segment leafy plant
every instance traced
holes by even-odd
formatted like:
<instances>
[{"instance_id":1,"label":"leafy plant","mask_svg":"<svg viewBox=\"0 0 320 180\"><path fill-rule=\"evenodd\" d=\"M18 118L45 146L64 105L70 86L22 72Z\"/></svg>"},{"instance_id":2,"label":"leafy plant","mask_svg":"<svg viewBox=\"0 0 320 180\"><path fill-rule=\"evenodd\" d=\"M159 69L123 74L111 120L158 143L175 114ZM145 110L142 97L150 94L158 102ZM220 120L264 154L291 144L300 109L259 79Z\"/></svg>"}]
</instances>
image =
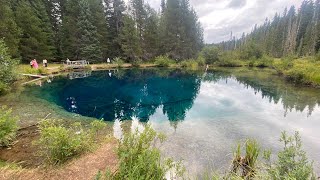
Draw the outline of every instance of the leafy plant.
<instances>
[{"instance_id":1,"label":"leafy plant","mask_svg":"<svg viewBox=\"0 0 320 180\"><path fill-rule=\"evenodd\" d=\"M124 62L120 57L116 57L113 61L113 64L116 64L119 68L123 66Z\"/></svg>"},{"instance_id":2,"label":"leafy plant","mask_svg":"<svg viewBox=\"0 0 320 180\"><path fill-rule=\"evenodd\" d=\"M315 61L320 61L320 50L315 56Z\"/></svg>"},{"instance_id":3,"label":"leafy plant","mask_svg":"<svg viewBox=\"0 0 320 180\"><path fill-rule=\"evenodd\" d=\"M2 106L0 109L0 146L9 146L11 142L15 139L18 128L18 120L17 118L12 116L12 110L7 108L6 106Z\"/></svg>"},{"instance_id":4,"label":"leafy plant","mask_svg":"<svg viewBox=\"0 0 320 180\"><path fill-rule=\"evenodd\" d=\"M191 60L187 60L180 62L180 66L184 68L194 70L198 69L199 65L197 61L195 60L189 59Z\"/></svg>"},{"instance_id":5,"label":"leafy plant","mask_svg":"<svg viewBox=\"0 0 320 180\"><path fill-rule=\"evenodd\" d=\"M218 47L214 46L212 47L206 47L202 50L201 54L205 60L205 63L208 64L213 64L219 61L221 57L221 51Z\"/></svg>"},{"instance_id":6,"label":"leafy plant","mask_svg":"<svg viewBox=\"0 0 320 180\"><path fill-rule=\"evenodd\" d=\"M169 67L170 65L175 63L174 60L171 59L167 56L159 56L155 58L155 64L159 66L160 67Z\"/></svg>"},{"instance_id":7,"label":"leafy plant","mask_svg":"<svg viewBox=\"0 0 320 180\"><path fill-rule=\"evenodd\" d=\"M62 121L58 120L44 120L39 123L40 137L35 143L40 149L40 154L46 161L50 165L58 165L63 163L72 158L85 152L93 150L94 146L95 139L97 138L98 133L104 126L101 121L96 121L92 122L89 130L85 130L81 124L77 122L73 124L68 128L62 125Z\"/></svg>"},{"instance_id":8,"label":"leafy plant","mask_svg":"<svg viewBox=\"0 0 320 180\"><path fill-rule=\"evenodd\" d=\"M141 134L137 129L134 133L125 135L119 145L117 152L119 159L119 168L113 173L108 169L102 178L99 171L97 177L106 179L119 180L126 179L130 180L143 179L164 179L165 175L168 171L173 170L175 177L179 177L183 176L184 169L180 163L176 163L170 159L163 159L162 160L160 150L154 146L159 142L162 143L166 138L161 134L156 133L148 124Z\"/></svg>"},{"instance_id":9,"label":"leafy plant","mask_svg":"<svg viewBox=\"0 0 320 180\"><path fill-rule=\"evenodd\" d=\"M96 120L90 123L91 128L90 129L90 133L92 137L92 139L98 140L94 138L100 137L98 136L104 133L103 132L103 131L106 126L107 126L105 122L104 123L103 119L101 120Z\"/></svg>"},{"instance_id":10,"label":"leafy plant","mask_svg":"<svg viewBox=\"0 0 320 180\"><path fill-rule=\"evenodd\" d=\"M18 61L12 58L9 54L9 50L4 41L2 40L4 39L0 39L0 95L3 94L7 93L10 89L10 85L16 78L15 72L14 71L14 67L17 65Z\"/></svg>"},{"instance_id":11,"label":"leafy plant","mask_svg":"<svg viewBox=\"0 0 320 180\"><path fill-rule=\"evenodd\" d=\"M288 136L287 132L283 132L279 141L283 142L284 146L283 150L278 153L278 159L276 163L268 169L268 173L271 179L290 179L301 180L316 179L314 176L313 167L312 163L309 162L307 157L305 151L302 150L302 143L301 138L298 132L295 132L294 136ZM270 155L265 158L270 161Z\"/></svg>"},{"instance_id":12,"label":"leafy plant","mask_svg":"<svg viewBox=\"0 0 320 180\"><path fill-rule=\"evenodd\" d=\"M137 60L133 60L131 64L132 64L133 67L140 67L140 63L141 64L144 62L140 59L135 59Z\"/></svg>"}]
</instances>

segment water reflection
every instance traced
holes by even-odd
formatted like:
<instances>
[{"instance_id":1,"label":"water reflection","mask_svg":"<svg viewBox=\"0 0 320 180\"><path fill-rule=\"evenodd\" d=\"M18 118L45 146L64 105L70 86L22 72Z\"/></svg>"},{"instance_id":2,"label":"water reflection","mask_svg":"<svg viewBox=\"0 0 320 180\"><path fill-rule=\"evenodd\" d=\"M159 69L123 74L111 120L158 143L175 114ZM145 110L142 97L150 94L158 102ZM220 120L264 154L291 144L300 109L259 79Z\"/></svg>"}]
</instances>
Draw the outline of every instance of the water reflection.
<instances>
[{"instance_id":1,"label":"water reflection","mask_svg":"<svg viewBox=\"0 0 320 180\"><path fill-rule=\"evenodd\" d=\"M75 112L72 107L76 107L78 113L87 116L102 118L106 120L115 120L113 119L129 120L136 116L140 121L147 122L152 114L153 115L158 107L163 107L163 112L170 121L175 121L184 120L187 111L191 108L199 90L201 82L201 78L196 74L188 74L177 71L167 71L168 73L161 73L161 76L155 72L148 70L130 70L114 72L114 76L110 76L108 71L106 77L103 72L99 72L90 77L76 81L67 82L62 90L59 94L61 99L67 99L61 103L68 111Z\"/></svg>"},{"instance_id":2,"label":"water reflection","mask_svg":"<svg viewBox=\"0 0 320 180\"><path fill-rule=\"evenodd\" d=\"M41 88L35 87L26 91L30 95L36 96L58 104L66 110L86 116L101 118L114 122L114 136L120 139L124 136L121 126L123 120L132 120L131 129L142 128L140 123L148 121L155 129L168 135L168 140L162 148L165 155L185 160L184 164L193 172L198 172L209 166L226 168L230 163L231 150L238 140L249 138L254 138L261 142L263 147L277 149L279 136L282 130L299 130L303 137L304 146L313 161L320 162L320 144L320 134L317 130L320 126L320 91L317 89L297 87L286 82L269 71L236 69L202 72L186 72L179 70L149 69L137 70L124 70L114 71L110 77L109 71L93 72L90 77L70 80L64 77L57 78L51 83L45 83Z\"/></svg>"},{"instance_id":3,"label":"water reflection","mask_svg":"<svg viewBox=\"0 0 320 180\"><path fill-rule=\"evenodd\" d=\"M37 97L40 93L43 98L53 101L60 105L70 112L78 113L82 115L113 121L116 119L125 120L129 120L136 116L140 121L147 122L157 109L161 108L162 112L171 123L173 127L177 127L178 122L184 120L188 111L193 107L194 102L198 95L202 84L208 83L216 84L221 81L223 88L218 92L213 88L209 92L215 92L217 96L234 96L231 94L225 94L224 90L231 86L228 82L235 81L234 89L249 89L263 99L268 99L270 103L277 104L281 103L284 109L283 113L285 117L289 112L294 111L304 112L307 108L307 116L310 116L315 108L320 104L320 94L318 90L295 87L283 82L280 78L276 77L269 73L250 71L229 72L227 71L191 72L186 72L179 70L169 70L159 69L137 70L120 70L112 71L112 77L109 71L104 71L91 73L87 72L75 72L68 75L68 77L74 80L70 81L64 78L58 78L51 83L45 84L42 88L37 91L33 92ZM225 101L226 108L234 103ZM199 112L199 116L203 116L207 112ZM215 109L219 109L218 105Z\"/></svg>"},{"instance_id":4,"label":"water reflection","mask_svg":"<svg viewBox=\"0 0 320 180\"><path fill-rule=\"evenodd\" d=\"M70 80L82 78L86 78L90 76L91 76L91 71L74 71L69 73L68 72L68 77Z\"/></svg>"}]
</instances>

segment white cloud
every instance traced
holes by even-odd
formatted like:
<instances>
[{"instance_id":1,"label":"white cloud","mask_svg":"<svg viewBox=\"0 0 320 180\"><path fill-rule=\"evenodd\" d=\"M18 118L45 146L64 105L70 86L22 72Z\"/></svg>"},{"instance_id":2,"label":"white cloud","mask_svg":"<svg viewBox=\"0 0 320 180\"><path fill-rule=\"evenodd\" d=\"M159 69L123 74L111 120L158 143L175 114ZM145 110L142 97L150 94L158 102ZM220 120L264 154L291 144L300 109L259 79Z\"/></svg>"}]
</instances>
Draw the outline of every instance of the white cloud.
<instances>
[{"instance_id":1,"label":"white cloud","mask_svg":"<svg viewBox=\"0 0 320 180\"><path fill-rule=\"evenodd\" d=\"M204 34L206 43L220 42L221 41L230 39L230 32L233 31L233 34L240 37L243 32L249 33L255 24L262 24L266 18L272 19L272 18L276 12L282 13L286 7L290 7L291 5L295 5L297 10L303 0L190 0L191 5L194 7L198 14L200 20L204 28ZM146 0L154 9L159 9L160 4L161 0Z\"/></svg>"}]
</instances>

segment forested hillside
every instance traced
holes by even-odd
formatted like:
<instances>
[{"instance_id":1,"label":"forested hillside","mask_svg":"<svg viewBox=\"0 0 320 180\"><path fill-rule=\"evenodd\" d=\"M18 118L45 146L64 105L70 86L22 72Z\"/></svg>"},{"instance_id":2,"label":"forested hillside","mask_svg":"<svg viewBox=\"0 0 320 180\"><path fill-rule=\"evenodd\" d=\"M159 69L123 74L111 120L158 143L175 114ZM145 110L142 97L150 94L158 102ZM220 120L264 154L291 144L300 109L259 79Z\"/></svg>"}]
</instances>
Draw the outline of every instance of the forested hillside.
<instances>
[{"instance_id":1,"label":"forested hillside","mask_svg":"<svg viewBox=\"0 0 320 180\"><path fill-rule=\"evenodd\" d=\"M149 60L160 55L167 55L172 58L179 60L192 58L196 56L203 46L203 31L196 13L190 5L188 0L162 0L161 9L157 10L152 8L142 0L130 0L128 4L121 0L0 0L0 38L3 38L10 51L12 57L20 59L26 63L35 58L41 60L45 58L52 61L59 61L68 58L72 60L77 59L85 59L91 62L102 62L109 58L121 57L130 62L141 60Z\"/></svg>"},{"instance_id":2,"label":"forested hillside","mask_svg":"<svg viewBox=\"0 0 320 180\"><path fill-rule=\"evenodd\" d=\"M255 25L255 26L250 34L243 34L241 38L238 39L234 37L229 41L223 42L218 45L224 50L242 50L250 47L250 49L258 49L268 55L273 57L294 56L305 56L314 55L320 50L320 0L312 1L314 0L304 0L300 8L297 8L293 6L288 9L285 9L282 14L276 14L272 20L266 19L264 24L259 26Z\"/></svg>"}]
</instances>

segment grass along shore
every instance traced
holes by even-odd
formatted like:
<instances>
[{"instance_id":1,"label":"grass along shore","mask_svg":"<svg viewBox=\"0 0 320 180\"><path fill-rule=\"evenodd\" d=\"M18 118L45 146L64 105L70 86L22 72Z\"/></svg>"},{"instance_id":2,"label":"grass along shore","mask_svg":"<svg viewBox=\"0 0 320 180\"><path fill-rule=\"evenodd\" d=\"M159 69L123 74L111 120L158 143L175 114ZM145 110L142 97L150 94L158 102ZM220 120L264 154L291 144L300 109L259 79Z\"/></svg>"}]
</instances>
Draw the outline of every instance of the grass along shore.
<instances>
[{"instance_id":1,"label":"grass along shore","mask_svg":"<svg viewBox=\"0 0 320 180\"><path fill-rule=\"evenodd\" d=\"M116 61L110 64L106 63L98 64L92 64L88 65L86 69L95 71L98 70L104 70L120 68L148 68L155 67L178 68L189 70L205 70L208 63L209 69L212 69L222 67L248 67L267 68L275 70L278 74L278 75L284 77L288 81L297 85L302 85L320 88L320 61L317 60L317 57L289 58L278 59L264 56L258 59L240 60L221 59L221 60L209 63L205 60L201 58L194 60L186 60L178 63L164 56L160 56L153 61L149 63L142 63L138 62L133 64L127 63L122 62L124 61ZM33 69L28 65L21 64L17 66L16 73L21 74L53 75L65 72L72 71L72 69L69 69L62 64L57 64L51 63L48 68L41 67L38 69ZM20 76L19 80L24 80L28 79L28 78Z\"/></svg>"}]
</instances>

